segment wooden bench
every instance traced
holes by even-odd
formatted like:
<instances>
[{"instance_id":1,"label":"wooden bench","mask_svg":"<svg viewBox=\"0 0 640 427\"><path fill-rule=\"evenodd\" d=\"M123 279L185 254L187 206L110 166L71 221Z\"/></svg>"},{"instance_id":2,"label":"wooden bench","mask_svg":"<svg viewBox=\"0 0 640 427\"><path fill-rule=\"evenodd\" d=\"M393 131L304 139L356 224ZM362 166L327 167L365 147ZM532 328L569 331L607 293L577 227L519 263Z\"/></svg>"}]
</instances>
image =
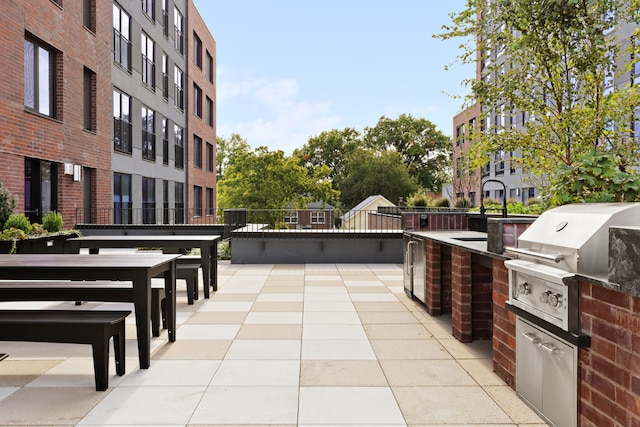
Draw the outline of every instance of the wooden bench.
<instances>
[{"instance_id":1,"label":"wooden bench","mask_svg":"<svg viewBox=\"0 0 640 427\"><path fill-rule=\"evenodd\" d=\"M185 280L187 285L187 291L188 305L193 305L194 301L199 299L198 271L201 266L201 260L200 255L183 255L176 259L176 278Z\"/></svg>"},{"instance_id":2,"label":"wooden bench","mask_svg":"<svg viewBox=\"0 0 640 427\"><path fill-rule=\"evenodd\" d=\"M91 344L93 357L95 383L97 391L105 391L108 387L109 347L109 340L113 337L116 368L117 375L122 376L125 372L125 319L132 311L96 311L73 310L0 310L0 341L24 341Z\"/></svg>"},{"instance_id":3,"label":"wooden bench","mask_svg":"<svg viewBox=\"0 0 640 427\"><path fill-rule=\"evenodd\" d=\"M106 280L86 281L54 280L0 280L0 301L93 301L116 302L133 302L133 284L129 281L110 281ZM157 338L160 334L160 327L166 328L165 307L164 301L166 297L164 283L156 283L152 283L152 290L151 319L152 335Z\"/></svg>"}]
</instances>

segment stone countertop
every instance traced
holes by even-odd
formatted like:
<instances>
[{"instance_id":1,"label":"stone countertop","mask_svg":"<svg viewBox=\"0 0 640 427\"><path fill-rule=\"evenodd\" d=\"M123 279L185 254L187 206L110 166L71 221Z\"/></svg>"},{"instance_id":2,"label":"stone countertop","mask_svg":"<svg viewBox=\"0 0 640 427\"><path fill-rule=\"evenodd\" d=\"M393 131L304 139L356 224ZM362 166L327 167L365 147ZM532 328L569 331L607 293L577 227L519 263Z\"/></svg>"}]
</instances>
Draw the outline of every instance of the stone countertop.
<instances>
[{"instance_id":1,"label":"stone countertop","mask_svg":"<svg viewBox=\"0 0 640 427\"><path fill-rule=\"evenodd\" d=\"M608 276L606 280L607 287L636 297L640 296L640 226L625 226L623 227L610 227L609 231Z\"/></svg>"},{"instance_id":2,"label":"stone countertop","mask_svg":"<svg viewBox=\"0 0 640 427\"><path fill-rule=\"evenodd\" d=\"M577 275L578 279L589 283L636 297L640 297L640 227L610 227L610 247L609 251L610 265L614 259L616 267L610 266L610 272L608 278L606 273L602 276L591 276ZM493 253L487 250L487 233L467 230L442 230L440 231L426 231L404 232L408 235L429 239L448 246L461 248L480 255L505 260L515 258L506 254ZM616 253L615 247L620 254Z\"/></svg>"},{"instance_id":3,"label":"stone countertop","mask_svg":"<svg viewBox=\"0 0 640 427\"><path fill-rule=\"evenodd\" d=\"M464 249L477 254L503 259L508 259L512 258L499 254L487 251L487 233L478 231L460 230L441 230L439 231L425 231L405 232L407 235L429 239L448 246L457 247Z\"/></svg>"}]
</instances>

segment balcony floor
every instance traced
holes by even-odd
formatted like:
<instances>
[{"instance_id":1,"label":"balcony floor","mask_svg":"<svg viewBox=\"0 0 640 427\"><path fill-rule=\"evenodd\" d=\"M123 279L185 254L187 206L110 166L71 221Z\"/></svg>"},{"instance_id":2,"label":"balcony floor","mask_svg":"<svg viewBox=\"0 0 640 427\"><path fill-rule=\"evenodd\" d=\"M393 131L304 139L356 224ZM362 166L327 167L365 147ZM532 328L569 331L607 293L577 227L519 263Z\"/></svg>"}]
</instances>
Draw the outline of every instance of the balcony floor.
<instances>
[{"instance_id":1,"label":"balcony floor","mask_svg":"<svg viewBox=\"0 0 640 427\"><path fill-rule=\"evenodd\" d=\"M0 342L0 352L11 355L0 363L0 425L175 426L238 426L255 425L288 426L547 426L492 371L490 340L461 344L451 336L450 317L435 318L427 315L422 305L409 299L403 291L401 264L373 264L238 265L222 262L219 267L220 288L209 300L201 299L187 306L184 286L179 286L177 342L168 343L165 330L159 338L152 339L152 361L149 370L138 369L134 319L130 316L127 327L127 368L125 376L117 377L112 356L108 391L95 392L90 346L80 345ZM0 303L0 308L48 307L74 309L74 303ZM132 310L132 304L85 303L80 309L125 307Z\"/></svg>"}]
</instances>

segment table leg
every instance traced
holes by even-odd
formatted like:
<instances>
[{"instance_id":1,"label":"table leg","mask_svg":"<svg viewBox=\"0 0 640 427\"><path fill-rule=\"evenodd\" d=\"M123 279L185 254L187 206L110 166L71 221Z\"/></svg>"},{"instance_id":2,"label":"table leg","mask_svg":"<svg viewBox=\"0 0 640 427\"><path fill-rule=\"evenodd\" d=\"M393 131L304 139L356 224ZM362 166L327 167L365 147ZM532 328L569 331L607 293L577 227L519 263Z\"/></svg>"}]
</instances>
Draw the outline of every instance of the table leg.
<instances>
[{"instance_id":1,"label":"table leg","mask_svg":"<svg viewBox=\"0 0 640 427\"><path fill-rule=\"evenodd\" d=\"M151 332L150 328L151 316L151 278L145 273L139 273L134 276L133 281L133 298L136 321L137 339L140 369L148 369L150 365L150 342Z\"/></svg>"},{"instance_id":2,"label":"table leg","mask_svg":"<svg viewBox=\"0 0 640 427\"><path fill-rule=\"evenodd\" d=\"M212 253L211 246L209 242L202 242L200 249L201 249L201 265L203 274L204 290L204 297L208 299L210 296L210 287L212 286L211 279L211 261Z\"/></svg>"},{"instance_id":3,"label":"table leg","mask_svg":"<svg viewBox=\"0 0 640 427\"><path fill-rule=\"evenodd\" d=\"M177 326L176 321L176 276L175 259L169 263L169 269L164 273L165 283L165 301L166 319L168 332L169 342L175 342L176 338L176 330Z\"/></svg>"}]
</instances>

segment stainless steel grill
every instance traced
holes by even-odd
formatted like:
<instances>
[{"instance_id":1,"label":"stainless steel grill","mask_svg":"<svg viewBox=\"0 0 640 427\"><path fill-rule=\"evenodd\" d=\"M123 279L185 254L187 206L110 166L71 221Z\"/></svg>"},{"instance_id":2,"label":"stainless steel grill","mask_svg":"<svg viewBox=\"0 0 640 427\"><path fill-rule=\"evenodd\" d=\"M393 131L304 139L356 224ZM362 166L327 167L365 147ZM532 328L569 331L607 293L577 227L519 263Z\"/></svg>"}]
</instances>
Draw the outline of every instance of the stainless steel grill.
<instances>
[{"instance_id":1,"label":"stainless steel grill","mask_svg":"<svg viewBox=\"0 0 640 427\"><path fill-rule=\"evenodd\" d=\"M606 279L608 267L608 230L610 226L640 225L640 203L599 203L597 204L574 204L562 206L543 213L519 238L517 248L506 248L507 251L517 255L519 259L504 262L509 270L510 303L547 321L567 331L577 332L579 328L579 293L575 278L576 274Z\"/></svg>"}]
</instances>

